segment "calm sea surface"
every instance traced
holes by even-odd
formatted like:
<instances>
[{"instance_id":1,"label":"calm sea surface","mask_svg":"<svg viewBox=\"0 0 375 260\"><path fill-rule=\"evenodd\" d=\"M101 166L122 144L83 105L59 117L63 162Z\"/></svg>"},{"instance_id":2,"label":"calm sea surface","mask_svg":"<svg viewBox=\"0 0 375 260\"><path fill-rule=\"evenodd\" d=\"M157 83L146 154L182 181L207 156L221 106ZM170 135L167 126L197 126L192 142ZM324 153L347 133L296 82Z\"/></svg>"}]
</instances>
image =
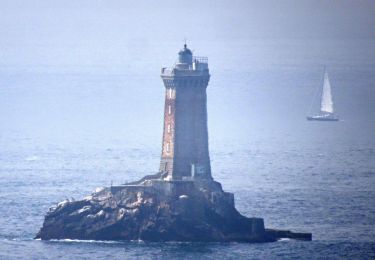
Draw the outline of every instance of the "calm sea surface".
<instances>
[{"instance_id":1,"label":"calm sea surface","mask_svg":"<svg viewBox=\"0 0 375 260\"><path fill-rule=\"evenodd\" d=\"M181 42L163 42L131 41L86 53L72 46L61 49L55 46L29 46L33 53L2 45L5 55L0 70L0 259L18 258L31 259L58 258L69 259L186 258L190 259L209 258L262 259L287 258L375 258L375 40L263 40L255 39L246 41L224 42L193 42L191 47L199 55L208 55L211 79L208 89L208 112L211 161L214 178L223 184L224 189L234 193L237 208L245 215L263 217L267 227L313 233L313 242L285 241L263 244L223 243L166 243L75 241L37 241L33 240L49 207L67 198L79 199L89 194L97 187L123 183L157 171L161 146L163 106L163 85L159 76L161 67L173 65ZM305 116L319 107L316 94L322 85L323 65L326 65L332 84L335 109L341 120L335 123L306 121ZM32 56L15 59L25 53Z\"/></svg>"}]
</instances>

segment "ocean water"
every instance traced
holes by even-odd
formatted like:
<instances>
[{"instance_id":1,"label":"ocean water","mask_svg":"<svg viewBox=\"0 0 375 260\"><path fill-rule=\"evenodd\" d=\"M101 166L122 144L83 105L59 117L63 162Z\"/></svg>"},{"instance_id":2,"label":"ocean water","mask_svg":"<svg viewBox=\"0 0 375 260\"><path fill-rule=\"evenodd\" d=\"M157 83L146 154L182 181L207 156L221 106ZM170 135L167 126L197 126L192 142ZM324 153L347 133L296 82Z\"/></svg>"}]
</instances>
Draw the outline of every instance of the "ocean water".
<instances>
[{"instance_id":1,"label":"ocean water","mask_svg":"<svg viewBox=\"0 0 375 260\"><path fill-rule=\"evenodd\" d=\"M10 45L3 45L4 54L0 69L0 259L135 259L165 259L170 258L203 259L342 258L375 259L375 40L308 40L258 39L221 42L217 41L196 41L190 44L197 55L208 55L211 79L208 89L208 118L210 150L213 177L222 183L224 189L234 193L236 206L240 212L248 216L263 217L267 227L314 233L312 242L287 240L263 244L229 243L161 243L98 241L43 241L33 240L49 207L67 198L81 199L98 187L127 182L157 171L161 147L163 104L163 86L159 75L161 66L173 65L182 42L164 41L149 42L132 39L96 52L82 52L83 48L33 45L25 49L18 49ZM341 120L337 122L308 122L305 118L311 107L314 112L318 109L316 94L322 85L323 65L327 66L333 90L335 109Z\"/></svg>"}]
</instances>

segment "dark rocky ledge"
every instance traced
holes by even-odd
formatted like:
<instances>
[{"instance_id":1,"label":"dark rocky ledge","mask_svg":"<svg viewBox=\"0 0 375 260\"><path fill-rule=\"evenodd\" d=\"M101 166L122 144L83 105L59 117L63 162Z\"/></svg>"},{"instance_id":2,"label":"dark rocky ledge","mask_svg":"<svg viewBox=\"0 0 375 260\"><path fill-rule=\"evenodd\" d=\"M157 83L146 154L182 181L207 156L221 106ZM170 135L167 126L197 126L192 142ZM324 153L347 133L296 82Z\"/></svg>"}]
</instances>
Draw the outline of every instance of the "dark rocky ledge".
<instances>
[{"instance_id":1,"label":"dark rocky ledge","mask_svg":"<svg viewBox=\"0 0 375 260\"><path fill-rule=\"evenodd\" d=\"M161 174L147 176L139 181L130 184L99 189L89 196L80 201L64 201L51 208L45 217L43 226L35 237L45 240L54 239L127 240L160 241L227 241L250 242L268 242L275 241L281 238L288 238L304 240L311 240L313 236L309 233L294 233L289 231L265 229L263 219L259 218L248 218L240 214L235 208L233 194L223 191L220 183L213 181L196 180L176 181L163 181Z\"/></svg>"}]
</instances>

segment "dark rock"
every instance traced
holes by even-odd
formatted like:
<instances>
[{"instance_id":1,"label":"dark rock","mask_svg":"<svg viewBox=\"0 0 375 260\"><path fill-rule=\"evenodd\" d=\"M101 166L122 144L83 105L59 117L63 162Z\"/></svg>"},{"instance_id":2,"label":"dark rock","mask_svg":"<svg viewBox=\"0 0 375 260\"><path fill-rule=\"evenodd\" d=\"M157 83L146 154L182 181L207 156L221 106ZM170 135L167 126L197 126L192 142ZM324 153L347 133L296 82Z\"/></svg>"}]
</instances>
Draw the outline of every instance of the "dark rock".
<instances>
[{"instance_id":1,"label":"dark rock","mask_svg":"<svg viewBox=\"0 0 375 260\"><path fill-rule=\"evenodd\" d=\"M306 240L311 240L311 234L303 234L286 231L264 229L263 218L248 218L243 216L235 209L233 194L222 191L220 183L213 181L166 181L159 179L160 175L150 175L140 181L125 185L108 187L96 191L91 195L79 201L63 201L47 213L43 226L36 237L44 240L53 239L83 239L106 240L133 240L156 241L232 241L255 242L271 242L283 237Z\"/></svg>"}]
</instances>

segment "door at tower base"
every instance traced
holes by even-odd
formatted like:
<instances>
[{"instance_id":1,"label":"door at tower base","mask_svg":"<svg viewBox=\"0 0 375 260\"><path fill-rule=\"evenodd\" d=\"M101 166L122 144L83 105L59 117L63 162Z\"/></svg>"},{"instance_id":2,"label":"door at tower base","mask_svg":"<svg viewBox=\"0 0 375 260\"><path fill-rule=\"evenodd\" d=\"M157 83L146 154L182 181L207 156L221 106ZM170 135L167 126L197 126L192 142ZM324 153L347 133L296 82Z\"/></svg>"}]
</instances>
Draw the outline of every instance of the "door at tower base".
<instances>
[{"instance_id":1,"label":"door at tower base","mask_svg":"<svg viewBox=\"0 0 375 260\"><path fill-rule=\"evenodd\" d=\"M205 165L199 164L191 164L191 178L195 179L204 178L202 179L206 178L207 172Z\"/></svg>"},{"instance_id":2,"label":"door at tower base","mask_svg":"<svg viewBox=\"0 0 375 260\"><path fill-rule=\"evenodd\" d=\"M207 115L207 97L206 90L210 77L208 66L208 59L204 57L194 57L192 53L185 44L184 48L179 52L178 62L171 68L162 68L161 77L165 87L165 101L164 120L163 143L160 167L160 171L163 172L164 180L174 180L203 179L212 180L208 144Z\"/></svg>"}]
</instances>

